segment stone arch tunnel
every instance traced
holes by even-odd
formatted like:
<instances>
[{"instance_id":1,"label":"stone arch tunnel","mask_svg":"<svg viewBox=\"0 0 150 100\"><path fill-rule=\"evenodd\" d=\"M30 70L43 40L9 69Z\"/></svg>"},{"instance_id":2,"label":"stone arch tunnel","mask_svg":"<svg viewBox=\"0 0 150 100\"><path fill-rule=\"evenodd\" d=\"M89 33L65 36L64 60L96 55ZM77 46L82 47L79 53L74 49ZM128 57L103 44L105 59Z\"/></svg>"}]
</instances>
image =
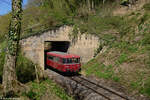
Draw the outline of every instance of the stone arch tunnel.
<instances>
[{"instance_id":1,"label":"stone arch tunnel","mask_svg":"<svg viewBox=\"0 0 150 100\"><path fill-rule=\"evenodd\" d=\"M91 35L87 35L83 34L81 35L77 38L75 43L73 42L70 36L71 32L72 34L73 28L70 26L64 26L62 27L61 27L56 30L50 30L43 33L39 35L30 36L30 37L22 39L20 42L21 47L22 51L26 57L32 61L34 63L40 65L44 70L45 60L44 62L45 55L45 51L60 51L75 54L80 55L82 59L83 64L84 63L88 61L93 58L95 50L99 47L99 39L97 36Z\"/></svg>"}]
</instances>

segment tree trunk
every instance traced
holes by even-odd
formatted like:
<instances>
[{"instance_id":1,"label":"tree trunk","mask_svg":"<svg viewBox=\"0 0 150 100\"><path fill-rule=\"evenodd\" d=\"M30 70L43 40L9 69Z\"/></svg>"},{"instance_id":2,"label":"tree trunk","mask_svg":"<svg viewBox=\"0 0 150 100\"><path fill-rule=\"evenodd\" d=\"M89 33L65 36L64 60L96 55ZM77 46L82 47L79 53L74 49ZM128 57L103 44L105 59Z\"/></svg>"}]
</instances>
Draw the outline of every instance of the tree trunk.
<instances>
[{"instance_id":1,"label":"tree trunk","mask_svg":"<svg viewBox=\"0 0 150 100\"><path fill-rule=\"evenodd\" d=\"M19 42L20 36L21 27L22 9L22 0L12 0L12 17L9 28L8 41L7 39L8 43L7 45L8 45L6 54L4 67L3 72L3 90L4 96L9 97L13 97L16 92L17 85L18 83L17 84L16 68L17 54Z\"/></svg>"}]
</instances>

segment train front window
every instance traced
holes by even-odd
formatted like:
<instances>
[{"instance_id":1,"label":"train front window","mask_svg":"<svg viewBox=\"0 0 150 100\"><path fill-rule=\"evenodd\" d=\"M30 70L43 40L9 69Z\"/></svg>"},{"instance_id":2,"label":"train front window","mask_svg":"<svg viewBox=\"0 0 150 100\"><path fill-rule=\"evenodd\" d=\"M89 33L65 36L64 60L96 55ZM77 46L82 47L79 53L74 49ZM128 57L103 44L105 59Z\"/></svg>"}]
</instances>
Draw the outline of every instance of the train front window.
<instances>
[{"instance_id":1,"label":"train front window","mask_svg":"<svg viewBox=\"0 0 150 100\"><path fill-rule=\"evenodd\" d=\"M48 56L48 57L49 60L53 60L54 57L52 56Z\"/></svg>"},{"instance_id":2,"label":"train front window","mask_svg":"<svg viewBox=\"0 0 150 100\"><path fill-rule=\"evenodd\" d=\"M67 63L67 59L63 58L63 64Z\"/></svg>"},{"instance_id":3,"label":"train front window","mask_svg":"<svg viewBox=\"0 0 150 100\"><path fill-rule=\"evenodd\" d=\"M75 58L75 63L80 63L80 58Z\"/></svg>"},{"instance_id":4,"label":"train front window","mask_svg":"<svg viewBox=\"0 0 150 100\"><path fill-rule=\"evenodd\" d=\"M63 58L63 64L78 63L80 63L80 58Z\"/></svg>"}]
</instances>

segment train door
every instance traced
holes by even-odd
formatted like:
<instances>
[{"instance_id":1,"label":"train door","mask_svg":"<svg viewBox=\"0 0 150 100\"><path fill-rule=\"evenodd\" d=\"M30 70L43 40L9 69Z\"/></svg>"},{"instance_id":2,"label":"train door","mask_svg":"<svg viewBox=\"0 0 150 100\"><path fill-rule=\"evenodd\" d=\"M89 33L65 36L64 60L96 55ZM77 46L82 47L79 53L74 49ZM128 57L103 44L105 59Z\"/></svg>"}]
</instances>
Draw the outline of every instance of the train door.
<instances>
[{"instance_id":1,"label":"train door","mask_svg":"<svg viewBox=\"0 0 150 100\"><path fill-rule=\"evenodd\" d=\"M57 57L54 57L53 60L53 67L57 69Z\"/></svg>"},{"instance_id":2,"label":"train door","mask_svg":"<svg viewBox=\"0 0 150 100\"><path fill-rule=\"evenodd\" d=\"M47 58L46 63L47 67L50 66L48 67L53 67L53 56L49 55L47 55L47 56L46 60Z\"/></svg>"}]
</instances>

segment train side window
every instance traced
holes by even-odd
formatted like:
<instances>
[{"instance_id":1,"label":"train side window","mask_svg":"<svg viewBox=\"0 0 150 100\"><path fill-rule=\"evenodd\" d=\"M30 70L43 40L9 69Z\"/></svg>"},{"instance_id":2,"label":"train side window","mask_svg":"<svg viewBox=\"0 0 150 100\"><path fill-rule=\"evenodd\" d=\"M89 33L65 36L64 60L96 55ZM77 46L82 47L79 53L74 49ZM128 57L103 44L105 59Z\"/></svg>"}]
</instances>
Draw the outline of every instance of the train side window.
<instances>
[{"instance_id":1,"label":"train side window","mask_svg":"<svg viewBox=\"0 0 150 100\"><path fill-rule=\"evenodd\" d=\"M63 64L67 63L67 59L65 58L62 59L63 63Z\"/></svg>"},{"instance_id":2,"label":"train side window","mask_svg":"<svg viewBox=\"0 0 150 100\"><path fill-rule=\"evenodd\" d=\"M72 63L72 58L67 58L67 63Z\"/></svg>"},{"instance_id":3,"label":"train side window","mask_svg":"<svg viewBox=\"0 0 150 100\"><path fill-rule=\"evenodd\" d=\"M57 62L60 62L60 58L58 56L57 58Z\"/></svg>"},{"instance_id":4,"label":"train side window","mask_svg":"<svg viewBox=\"0 0 150 100\"><path fill-rule=\"evenodd\" d=\"M53 60L54 57L52 56L48 56L48 57L49 60Z\"/></svg>"},{"instance_id":5,"label":"train side window","mask_svg":"<svg viewBox=\"0 0 150 100\"><path fill-rule=\"evenodd\" d=\"M54 59L54 62L60 62L60 61L59 57L54 57L53 61Z\"/></svg>"},{"instance_id":6,"label":"train side window","mask_svg":"<svg viewBox=\"0 0 150 100\"><path fill-rule=\"evenodd\" d=\"M76 63L80 63L80 58L77 58L76 61Z\"/></svg>"},{"instance_id":7,"label":"train side window","mask_svg":"<svg viewBox=\"0 0 150 100\"><path fill-rule=\"evenodd\" d=\"M54 56L53 61L56 62L56 57L55 58Z\"/></svg>"},{"instance_id":8,"label":"train side window","mask_svg":"<svg viewBox=\"0 0 150 100\"><path fill-rule=\"evenodd\" d=\"M58 57L57 57L57 62L61 63L60 62L60 58Z\"/></svg>"}]
</instances>

